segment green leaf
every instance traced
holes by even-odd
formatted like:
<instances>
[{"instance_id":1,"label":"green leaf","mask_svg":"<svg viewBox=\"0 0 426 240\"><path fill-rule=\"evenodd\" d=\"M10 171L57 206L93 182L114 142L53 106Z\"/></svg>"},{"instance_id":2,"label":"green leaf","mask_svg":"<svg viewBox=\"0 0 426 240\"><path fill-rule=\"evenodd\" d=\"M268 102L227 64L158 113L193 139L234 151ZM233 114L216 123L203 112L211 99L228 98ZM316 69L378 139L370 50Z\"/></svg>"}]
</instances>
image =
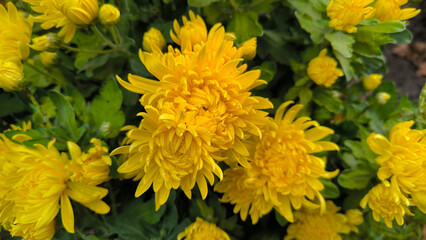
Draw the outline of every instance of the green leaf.
<instances>
[{"instance_id":1,"label":"green leaf","mask_svg":"<svg viewBox=\"0 0 426 240\"><path fill-rule=\"evenodd\" d=\"M379 33L392 33L401 32L405 30L406 29L404 24L400 21L387 21L383 22L378 23L380 24L374 25L366 25L358 27L358 31L362 32L363 31Z\"/></svg>"},{"instance_id":2,"label":"green leaf","mask_svg":"<svg viewBox=\"0 0 426 240\"><path fill-rule=\"evenodd\" d=\"M333 95L333 93L331 90L327 90L323 88L316 88L314 91L312 100L319 105L324 107L331 112L336 113L340 112L343 106L343 104L341 100Z\"/></svg>"},{"instance_id":3,"label":"green leaf","mask_svg":"<svg viewBox=\"0 0 426 240\"><path fill-rule=\"evenodd\" d=\"M352 169L356 169L356 167L358 163L357 159L352 154L348 153L343 153L341 157L341 158L345 164L347 166Z\"/></svg>"},{"instance_id":4,"label":"green leaf","mask_svg":"<svg viewBox=\"0 0 426 240\"><path fill-rule=\"evenodd\" d=\"M372 176L371 172L367 170L358 169L354 170L348 169L346 169L339 175L338 180L339 185L345 188L350 189L364 189L368 184L369 183Z\"/></svg>"},{"instance_id":5,"label":"green leaf","mask_svg":"<svg viewBox=\"0 0 426 240\"><path fill-rule=\"evenodd\" d=\"M303 87L299 92L299 96L300 104L304 104L302 105L307 106L312 99L312 94L313 96L311 89L307 87Z\"/></svg>"},{"instance_id":6,"label":"green leaf","mask_svg":"<svg viewBox=\"0 0 426 240\"><path fill-rule=\"evenodd\" d=\"M422 89L420 93L419 100L419 109L420 113L422 113L424 118L426 118L426 83L425 85ZM0 96L1 98L1 94Z\"/></svg>"},{"instance_id":7,"label":"green leaf","mask_svg":"<svg viewBox=\"0 0 426 240\"><path fill-rule=\"evenodd\" d=\"M275 218L276 220L280 226L285 227L288 223L287 219L284 218L279 212L275 210L274 213L275 211Z\"/></svg>"},{"instance_id":8,"label":"green leaf","mask_svg":"<svg viewBox=\"0 0 426 240\"><path fill-rule=\"evenodd\" d=\"M203 200L199 199L197 199L196 202L199 209L201 213L202 218L207 219L212 219L214 216L214 212L213 208L209 207Z\"/></svg>"},{"instance_id":9,"label":"green leaf","mask_svg":"<svg viewBox=\"0 0 426 240\"><path fill-rule=\"evenodd\" d=\"M247 12L243 13L236 13L227 27L227 32L234 32L237 38L236 43L242 43L247 40L254 37L258 37L262 36L263 32L262 26L259 22L257 13L253 12Z\"/></svg>"},{"instance_id":10,"label":"green leaf","mask_svg":"<svg viewBox=\"0 0 426 240\"><path fill-rule=\"evenodd\" d=\"M408 30L407 29L405 30L400 32L394 33L389 34L390 37L395 40L395 44L407 44L411 42L413 38L413 37L412 33Z\"/></svg>"},{"instance_id":11,"label":"green leaf","mask_svg":"<svg viewBox=\"0 0 426 240\"><path fill-rule=\"evenodd\" d=\"M324 187L324 188L321 192L321 193L325 198L332 199L338 198L340 196L340 192L338 188L330 179L326 179L320 178L319 180L323 183Z\"/></svg>"},{"instance_id":12,"label":"green leaf","mask_svg":"<svg viewBox=\"0 0 426 240\"><path fill-rule=\"evenodd\" d=\"M67 85L65 89L65 91L66 95L71 97L71 103L78 117L82 118L85 116L86 110L86 102L83 96L79 91L79 90L72 85Z\"/></svg>"},{"instance_id":13,"label":"green leaf","mask_svg":"<svg viewBox=\"0 0 426 240\"><path fill-rule=\"evenodd\" d=\"M335 52L335 55L339 62L341 66L345 76L346 80L349 81L353 79L355 75L355 73L354 69L351 65L351 63L350 59L347 58L342 55L338 52Z\"/></svg>"},{"instance_id":14,"label":"green leaf","mask_svg":"<svg viewBox=\"0 0 426 240\"><path fill-rule=\"evenodd\" d=\"M368 57L378 57L382 56L382 52L380 48L376 46L374 46L368 43L360 42L356 42L353 46L353 51L361 55Z\"/></svg>"},{"instance_id":15,"label":"green leaf","mask_svg":"<svg viewBox=\"0 0 426 240\"><path fill-rule=\"evenodd\" d=\"M64 128L70 135L71 139L75 142L77 142L81 136L81 131L83 130L77 129L77 122L76 122L74 109L64 96L60 93L55 91L49 91L49 96L52 100L56 107L56 116L58 120L60 126Z\"/></svg>"},{"instance_id":16,"label":"green leaf","mask_svg":"<svg viewBox=\"0 0 426 240\"><path fill-rule=\"evenodd\" d=\"M2 89L0 89L0 117L3 117L17 113L19 113L28 109L29 109L25 103L13 93L5 92L4 93Z\"/></svg>"},{"instance_id":17,"label":"green leaf","mask_svg":"<svg viewBox=\"0 0 426 240\"><path fill-rule=\"evenodd\" d=\"M340 54L346 58L351 58L352 56L352 46L355 42L355 41L354 37L341 31L337 31L337 32L330 33L325 35L325 37L331 44L335 52L336 51L340 53Z\"/></svg>"},{"instance_id":18,"label":"green leaf","mask_svg":"<svg viewBox=\"0 0 426 240\"><path fill-rule=\"evenodd\" d=\"M194 7L199 7L197 8L209 6L211 3L219 1L220 0L189 0L187 1L189 6Z\"/></svg>"},{"instance_id":19,"label":"green leaf","mask_svg":"<svg viewBox=\"0 0 426 240\"><path fill-rule=\"evenodd\" d=\"M86 34L81 31L77 31L72 41L72 43L77 44L80 49L89 50L101 50L103 49L105 45L104 41L94 34L90 35ZM75 59L74 64L75 67L80 70L86 67L86 65L89 61L91 59L97 56L98 54L96 53L78 52Z\"/></svg>"}]
</instances>

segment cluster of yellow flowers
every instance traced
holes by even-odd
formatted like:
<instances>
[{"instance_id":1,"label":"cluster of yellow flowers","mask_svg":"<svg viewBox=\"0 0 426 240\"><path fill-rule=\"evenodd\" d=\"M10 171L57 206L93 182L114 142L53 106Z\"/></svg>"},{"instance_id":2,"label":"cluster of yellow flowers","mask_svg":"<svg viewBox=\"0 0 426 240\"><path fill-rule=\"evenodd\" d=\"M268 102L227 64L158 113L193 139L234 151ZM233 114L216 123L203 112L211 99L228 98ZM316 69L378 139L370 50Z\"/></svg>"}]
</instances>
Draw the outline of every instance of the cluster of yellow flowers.
<instances>
[{"instance_id":1,"label":"cluster of yellow flowers","mask_svg":"<svg viewBox=\"0 0 426 240\"><path fill-rule=\"evenodd\" d=\"M144 94L140 101L147 112L139 113L143 118L139 127L131 129L127 135L129 145L118 148L111 154L127 154L127 159L117 170L126 177L141 180L135 194L137 198L153 185L157 209L167 201L171 189L181 188L190 199L191 189L197 184L204 199L208 192L206 178L212 186L215 180L213 173L222 180L223 174L217 162L226 159L237 164L238 160L226 156L238 154L249 154L241 141L251 135L261 136L260 127L267 122L266 115L261 109L271 108L272 104L265 98L251 96L249 90L266 82L259 80L260 70L246 71L247 65L241 63L244 50L233 45L234 35L227 33L222 25L216 23L208 33L204 20L190 11L190 20L183 16L183 26L179 26L178 22L174 21L174 31L170 35L180 49L169 46L166 53L161 52L164 41L157 30L147 32L144 46L146 50L152 50L152 53L139 51L140 59L146 67L159 81L152 80L130 74L128 83L117 77L122 86L131 91Z\"/></svg>"},{"instance_id":2,"label":"cluster of yellow flowers","mask_svg":"<svg viewBox=\"0 0 426 240\"><path fill-rule=\"evenodd\" d=\"M327 14L330 18L329 26L333 27L337 30L343 30L349 33L353 33L357 32L356 24L357 26L362 20L374 18L382 22L393 20L406 20L411 18L420 13L420 10L416 10L415 8L409 8L401 9L402 6L408 3L408 0L376 0L378 1L370 0L331 0L327 7Z\"/></svg>"},{"instance_id":3,"label":"cluster of yellow flowers","mask_svg":"<svg viewBox=\"0 0 426 240\"><path fill-rule=\"evenodd\" d=\"M19 89L23 78L23 69L22 60L27 58L29 54L29 48L27 45L31 39L32 27L33 23L20 12L16 8L13 3L9 2L6 10L4 6L0 4L0 83L0 87L8 91Z\"/></svg>"},{"instance_id":4,"label":"cluster of yellow flowers","mask_svg":"<svg viewBox=\"0 0 426 240\"><path fill-rule=\"evenodd\" d=\"M55 140L50 141L47 147L37 144L32 148L18 142L32 139L24 133L14 136L13 141L7 138L4 134L0 134L0 188L0 224L14 236L20 236L26 239L44 240L52 238L55 232L55 218L60 209L63 226L69 232L74 233L74 216L70 198L99 214L107 214L111 208L101 199L107 195L108 189L95 186L109 180L109 168L111 161L107 150L98 139L92 139L93 147L89 149L87 153L82 153L80 147L72 142L67 142L71 158L69 159L66 153L60 153L54 146Z\"/></svg>"},{"instance_id":5,"label":"cluster of yellow flowers","mask_svg":"<svg viewBox=\"0 0 426 240\"><path fill-rule=\"evenodd\" d=\"M417 206L422 212L426 213L426 184L424 180L426 176L426 130L413 130L411 127L415 121L408 121L396 124L391 130L389 134L389 139L380 134L373 133L367 138L367 142L372 151L380 155L375 160L380 166L377 176L382 182L371 189L361 202L361 206L365 208L367 205L372 209L374 220L379 221L381 216L390 229L394 218L400 226L404 223L403 216L406 214L412 214L407 207L412 206Z\"/></svg>"}]
</instances>

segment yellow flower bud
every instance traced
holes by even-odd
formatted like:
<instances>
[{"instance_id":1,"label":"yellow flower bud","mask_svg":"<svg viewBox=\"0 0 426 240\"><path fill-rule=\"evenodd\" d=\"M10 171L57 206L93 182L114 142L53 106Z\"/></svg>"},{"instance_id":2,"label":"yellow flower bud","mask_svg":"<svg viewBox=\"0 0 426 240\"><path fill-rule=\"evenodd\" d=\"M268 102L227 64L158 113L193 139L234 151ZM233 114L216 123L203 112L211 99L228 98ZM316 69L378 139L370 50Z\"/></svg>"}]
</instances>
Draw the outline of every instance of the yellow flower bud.
<instances>
[{"instance_id":1,"label":"yellow flower bud","mask_svg":"<svg viewBox=\"0 0 426 240\"><path fill-rule=\"evenodd\" d=\"M324 85L325 87L329 87L334 84L338 77L343 76L343 72L337 68L337 62L333 58L326 56L327 50L328 49L324 49L320 52L319 56L311 60L308 65L307 72L309 77L318 85Z\"/></svg>"},{"instance_id":2,"label":"yellow flower bud","mask_svg":"<svg viewBox=\"0 0 426 240\"><path fill-rule=\"evenodd\" d=\"M110 4L105 4L101 6L99 13L99 17L103 25L114 25L119 21L120 15L120 11L114 6Z\"/></svg>"},{"instance_id":3,"label":"yellow flower bud","mask_svg":"<svg viewBox=\"0 0 426 240\"><path fill-rule=\"evenodd\" d=\"M240 48L242 49L243 53L243 58L246 60L251 60L255 57L256 53L257 41L257 37L256 39L255 37L248 40L241 44Z\"/></svg>"},{"instance_id":4,"label":"yellow flower bud","mask_svg":"<svg viewBox=\"0 0 426 240\"><path fill-rule=\"evenodd\" d=\"M151 27L149 31L145 32L144 36L143 37L143 49L148 52L152 52L154 48L157 48L161 50L166 46L166 42L161 32L155 28Z\"/></svg>"},{"instance_id":5,"label":"yellow flower bud","mask_svg":"<svg viewBox=\"0 0 426 240\"><path fill-rule=\"evenodd\" d=\"M55 52L49 52L45 51L40 53L40 57L41 61L44 66L49 67L53 65L57 62L57 53Z\"/></svg>"},{"instance_id":6,"label":"yellow flower bud","mask_svg":"<svg viewBox=\"0 0 426 240\"><path fill-rule=\"evenodd\" d=\"M367 90L373 90L377 88L381 83L383 76L379 74L370 74L369 76L365 77L362 78L364 88Z\"/></svg>"},{"instance_id":7,"label":"yellow flower bud","mask_svg":"<svg viewBox=\"0 0 426 240\"><path fill-rule=\"evenodd\" d=\"M63 11L65 15L69 20L75 24L80 25L87 25L91 23L98 15L99 9L97 0L70 0L63 4Z\"/></svg>"},{"instance_id":8,"label":"yellow flower bud","mask_svg":"<svg viewBox=\"0 0 426 240\"><path fill-rule=\"evenodd\" d=\"M2 88L7 91L19 90L23 79L23 75L22 68L15 63L10 61L8 61L0 60L0 88Z\"/></svg>"},{"instance_id":9,"label":"yellow flower bud","mask_svg":"<svg viewBox=\"0 0 426 240\"><path fill-rule=\"evenodd\" d=\"M56 34L52 33L48 33L39 37L33 38L32 40L33 44L29 46L37 51L46 51L53 52L59 49L59 39Z\"/></svg>"},{"instance_id":10,"label":"yellow flower bud","mask_svg":"<svg viewBox=\"0 0 426 240\"><path fill-rule=\"evenodd\" d=\"M390 98L391 97L388 93L384 92L379 92L376 96L378 103L384 105L382 104L386 104L386 103Z\"/></svg>"}]
</instances>

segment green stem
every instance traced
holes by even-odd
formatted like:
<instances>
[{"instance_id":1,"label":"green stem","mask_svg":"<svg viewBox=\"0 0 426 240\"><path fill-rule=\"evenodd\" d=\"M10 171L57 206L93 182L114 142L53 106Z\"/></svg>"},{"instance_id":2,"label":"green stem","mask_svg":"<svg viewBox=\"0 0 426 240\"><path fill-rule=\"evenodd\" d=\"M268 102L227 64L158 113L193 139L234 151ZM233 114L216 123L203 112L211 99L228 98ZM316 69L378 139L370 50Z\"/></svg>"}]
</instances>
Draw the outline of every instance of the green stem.
<instances>
[{"instance_id":1,"label":"green stem","mask_svg":"<svg viewBox=\"0 0 426 240\"><path fill-rule=\"evenodd\" d=\"M61 44L61 47L66 49L67 50L74 52L95 53L93 54L105 54L114 53L122 50L116 48L107 50L93 50L83 49L71 47L67 45L63 44Z\"/></svg>"},{"instance_id":2,"label":"green stem","mask_svg":"<svg viewBox=\"0 0 426 240\"><path fill-rule=\"evenodd\" d=\"M111 25L110 30L112 35L117 46L121 46L122 42L122 39L120 34L116 26L116 25L112 26Z\"/></svg>"},{"instance_id":3,"label":"green stem","mask_svg":"<svg viewBox=\"0 0 426 240\"><path fill-rule=\"evenodd\" d=\"M91 28L95 33L96 34L107 43L107 45L114 49L118 47L107 38L103 35L101 31L95 26L97 25L92 25Z\"/></svg>"},{"instance_id":4,"label":"green stem","mask_svg":"<svg viewBox=\"0 0 426 240\"><path fill-rule=\"evenodd\" d=\"M43 111L42 110L40 105L31 92L26 86L23 90L23 91L30 100L35 107L40 111L43 116L43 117L47 117L46 113Z\"/></svg>"}]
</instances>

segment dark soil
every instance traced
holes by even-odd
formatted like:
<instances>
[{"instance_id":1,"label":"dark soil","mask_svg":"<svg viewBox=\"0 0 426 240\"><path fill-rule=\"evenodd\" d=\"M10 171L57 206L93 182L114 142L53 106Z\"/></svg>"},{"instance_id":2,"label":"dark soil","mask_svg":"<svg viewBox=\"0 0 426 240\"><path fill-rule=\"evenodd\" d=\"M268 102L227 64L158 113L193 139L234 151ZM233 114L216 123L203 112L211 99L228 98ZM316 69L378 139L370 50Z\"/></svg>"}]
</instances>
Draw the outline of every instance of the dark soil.
<instances>
[{"instance_id":1,"label":"dark soil","mask_svg":"<svg viewBox=\"0 0 426 240\"><path fill-rule=\"evenodd\" d=\"M417 66L408 60L406 59L400 58L393 54L392 49L396 46L390 45L385 48L386 63L388 68L388 73L384 76L384 80L390 80L395 82L398 91L400 96L406 93L410 100L417 100L419 96L421 90L426 82L426 77L420 77L416 75L417 70ZM418 15L409 21L408 29L412 32L413 36L413 41L426 42L426 1L422 1L418 7L423 11Z\"/></svg>"}]
</instances>

